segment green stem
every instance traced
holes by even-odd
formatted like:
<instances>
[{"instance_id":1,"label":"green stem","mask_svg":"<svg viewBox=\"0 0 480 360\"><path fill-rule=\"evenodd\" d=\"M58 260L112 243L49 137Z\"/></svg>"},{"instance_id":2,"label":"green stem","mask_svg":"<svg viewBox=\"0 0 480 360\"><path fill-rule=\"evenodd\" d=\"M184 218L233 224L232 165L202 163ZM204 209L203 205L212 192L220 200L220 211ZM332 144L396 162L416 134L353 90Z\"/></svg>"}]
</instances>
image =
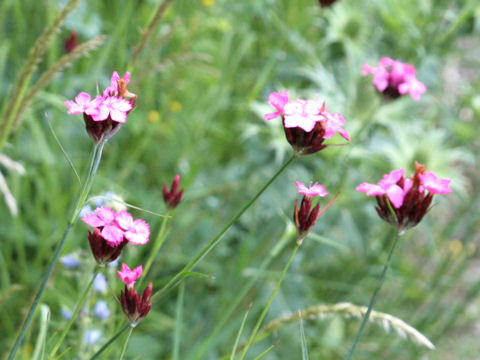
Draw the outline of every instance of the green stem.
<instances>
[{"instance_id":1,"label":"green stem","mask_svg":"<svg viewBox=\"0 0 480 360\"><path fill-rule=\"evenodd\" d=\"M88 294L95 279L101 268L101 267L97 265L89 282L76 306L75 310L66 326L59 337L53 349L50 354L49 359L54 359L54 358L62 343L64 339L77 317L80 311L83 306Z\"/></svg>"},{"instance_id":2,"label":"green stem","mask_svg":"<svg viewBox=\"0 0 480 360\"><path fill-rule=\"evenodd\" d=\"M117 331L104 345L90 358L90 360L94 360L98 358L98 356L100 356L117 338L121 336L121 335L127 328L131 327L130 323L127 322L124 326Z\"/></svg>"},{"instance_id":3,"label":"green stem","mask_svg":"<svg viewBox=\"0 0 480 360\"><path fill-rule=\"evenodd\" d=\"M46 272L43 278L38 291L29 310L25 321L16 339L13 347L9 355L8 360L14 360L23 339L32 320L37 307L44 292L48 281L56 264L69 234L76 220L78 215L86 200L90 190L100 162L103 148L106 142L106 140L94 145L91 157L88 175L86 180L81 190L72 216L68 223L63 235L57 246Z\"/></svg>"},{"instance_id":4,"label":"green stem","mask_svg":"<svg viewBox=\"0 0 480 360\"><path fill-rule=\"evenodd\" d=\"M269 299L260 316L256 323L254 328L238 360L242 360L245 356L249 348L254 340L263 321L275 296L278 291L283 280L291 264L296 253L300 247L300 244L296 243L296 244L282 272L280 277L277 282L275 287L271 294Z\"/></svg>"},{"instance_id":5,"label":"green stem","mask_svg":"<svg viewBox=\"0 0 480 360\"><path fill-rule=\"evenodd\" d=\"M171 288L178 284L182 279L184 274L188 272L199 262L217 245L224 235L230 228L272 183L288 166L296 157L296 155L292 155L292 157L277 171L257 193L229 222L197 255L162 288L155 293L152 298L152 303L161 295Z\"/></svg>"},{"instance_id":6,"label":"green stem","mask_svg":"<svg viewBox=\"0 0 480 360\"><path fill-rule=\"evenodd\" d=\"M169 218L170 212L166 212L168 213L163 217L162 221L161 226L154 242L153 248L150 254L143 271L143 275L142 279L140 279L138 287L140 288L143 280L147 276L152 264L164 242L166 238L166 234L165 232L167 223Z\"/></svg>"},{"instance_id":7,"label":"green stem","mask_svg":"<svg viewBox=\"0 0 480 360\"><path fill-rule=\"evenodd\" d=\"M133 326L130 326L130 330L129 331L123 347L122 352L119 359L122 360L123 360L126 350L128 346L129 341L134 328Z\"/></svg>"},{"instance_id":8,"label":"green stem","mask_svg":"<svg viewBox=\"0 0 480 360\"><path fill-rule=\"evenodd\" d=\"M352 357L356 346L359 341L361 336L368 321L371 312L375 303L378 294L385 280L387 272L392 260L394 252L396 248L400 235L398 229L395 233L394 243L393 244L385 265L379 279L379 282L370 300L367 311L363 319L354 341L347 355L346 360L350 360Z\"/></svg>"}]
</instances>

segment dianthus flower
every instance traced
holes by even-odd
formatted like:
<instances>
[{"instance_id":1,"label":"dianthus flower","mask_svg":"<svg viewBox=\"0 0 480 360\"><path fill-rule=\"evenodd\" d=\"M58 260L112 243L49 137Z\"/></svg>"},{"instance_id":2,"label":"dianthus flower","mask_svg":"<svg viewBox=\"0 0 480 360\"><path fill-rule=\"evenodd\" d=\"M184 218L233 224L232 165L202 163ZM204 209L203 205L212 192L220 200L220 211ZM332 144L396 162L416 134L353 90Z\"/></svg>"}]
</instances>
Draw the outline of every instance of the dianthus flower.
<instances>
[{"instance_id":1,"label":"dianthus flower","mask_svg":"<svg viewBox=\"0 0 480 360\"><path fill-rule=\"evenodd\" d=\"M90 95L84 92L79 93L75 98L75 101L70 100L65 102L69 114L83 114L88 134L97 142L103 139L108 139L114 135L127 120L127 116L134 106L136 99L136 95L127 91L127 85L130 81L130 73L127 72L121 79L115 70L111 78L111 85L105 89L103 93L92 100Z\"/></svg>"},{"instance_id":2,"label":"dianthus flower","mask_svg":"<svg viewBox=\"0 0 480 360\"><path fill-rule=\"evenodd\" d=\"M416 79L416 72L415 67L409 64L394 60L388 57L384 57L379 62L379 67L372 67L367 64L363 64L363 70L362 75L373 74L373 82L378 91L391 98L397 98L400 96L408 93L414 99L418 101L422 94L426 93L426 87L423 83Z\"/></svg>"},{"instance_id":3,"label":"dianthus flower","mask_svg":"<svg viewBox=\"0 0 480 360\"><path fill-rule=\"evenodd\" d=\"M132 326L136 326L139 322L142 319L147 315L150 310L151 306L150 300L152 295L152 285L151 281L144 291L141 297L134 288L135 281L142 275L142 265L132 270L124 263L122 265L122 271L117 271L119 278L120 276L121 281L125 283L125 289L121 291L121 297L120 297L122 309L128 320Z\"/></svg>"},{"instance_id":4,"label":"dianthus flower","mask_svg":"<svg viewBox=\"0 0 480 360\"><path fill-rule=\"evenodd\" d=\"M127 211L123 210L118 213L107 207L103 206L98 208L92 213L86 214L82 219L83 222L95 228L88 236L90 246L94 257L98 263L103 265L117 259L123 248L129 242L135 245L145 245L149 240L150 230L148 224L144 221L140 219L135 220Z\"/></svg>"},{"instance_id":5,"label":"dianthus flower","mask_svg":"<svg viewBox=\"0 0 480 360\"><path fill-rule=\"evenodd\" d=\"M295 199L294 214L294 220L297 230L297 243L301 244L313 227L318 219L331 204L335 198L332 200L320 211L320 206L319 202L312 210L312 200L314 196L325 197L329 193L325 190L324 186L317 183L308 187L301 182L295 181L298 193L304 195L301 204L300 208L298 208L298 201Z\"/></svg>"},{"instance_id":6,"label":"dianthus flower","mask_svg":"<svg viewBox=\"0 0 480 360\"><path fill-rule=\"evenodd\" d=\"M415 172L410 178L404 178L405 170L402 169L393 171L388 174L384 175L382 180L377 184L373 184L364 182L355 189L360 192L364 192L369 196L376 196L378 206L376 206L377 213L385 221L396 227L401 233L418 224L429 210L434 194L446 194L451 193L450 184L451 180L447 179L438 179L433 172L425 170L425 166L415 162Z\"/></svg>"},{"instance_id":7,"label":"dianthus flower","mask_svg":"<svg viewBox=\"0 0 480 360\"><path fill-rule=\"evenodd\" d=\"M165 183L163 183L163 198L166 205L168 209L172 210L173 209L179 204L182 198L183 193L183 189L179 189L180 175L177 174L172 182L172 184L170 189L170 191Z\"/></svg>"},{"instance_id":8,"label":"dianthus flower","mask_svg":"<svg viewBox=\"0 0 480 360\"><path fill-rule=\"evenodd\" d=\"M323 144L325 139L330 139L337 131L345 140L350 140L348 133L342 126L346 123L341 114L337 113L330 113L324 104L312 99L304 100L301 99L289 101L289 92L286 90L279 93L270 93L268 100L269 104L275 108L276 112L265 114L264 119L268 121L279 116L282 116L284 129L287 140L292 146L295 152L300 155L312 154L321 150L327 146Z\"/></svg>"}]
</instances>

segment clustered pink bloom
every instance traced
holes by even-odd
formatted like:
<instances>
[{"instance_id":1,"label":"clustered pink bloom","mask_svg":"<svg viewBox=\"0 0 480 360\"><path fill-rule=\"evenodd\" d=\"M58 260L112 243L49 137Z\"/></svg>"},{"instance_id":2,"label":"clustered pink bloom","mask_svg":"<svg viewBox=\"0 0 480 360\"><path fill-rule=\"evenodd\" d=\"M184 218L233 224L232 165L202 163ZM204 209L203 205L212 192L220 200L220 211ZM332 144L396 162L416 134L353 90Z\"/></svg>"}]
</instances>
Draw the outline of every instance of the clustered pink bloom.
<instances>
[{"instance_id":1,"label":"clustered pink bloom","mask_svg":"<svg viewBox=\"0 0 480 360\"><path fill-rule=\"evenodd\" d=\"M141 276L143 270L141 265L132 270L123 262L121 271L117 271L118 276L125 285L125 289L121 291L121 296L120 300L123 312L132 326L136 326L149 312L151 308L151 299L153 288L151 281L144 291L141 297L134 288L135 281Z\"/></svg>"},{"instance_id":2,"label":"clustered pink bloom","mask_svg":"<svg viewBox=\"0 0 480 360\"><path fill-rule=\"evenodd\" d=\"M298 193L304 195L299 209L298 206L298 201L295 199L294 214L294 220L297 230L297 243L301 244L313 227L318 219L331 204L334 200L333 198L320 212L320 206L319 202L312 210L312 200L314 196L325 197L329 193L325 190L324 186L317 183L308 187L301 182L295 181Z\"/></svg>"},{"instance_id":3,"label":"clustered pink bloom","mask_svg":"<svg viewBox=\"0 0 480 360\"><path fill-rule=\"evenodd\" d=\"M402 169L393 171L388 174L384 175L382 180L378 184L362 183L355 189L360 192L364 192L369 196L376 196L378 205L376 209L380 217L387 222L398 228L399 231L404 231L418 224L429 210L434 194L446 194L451 193L450 184L451 180L447 179L438 179L433 172L425 170L425 166L415 162L415 173L409 178L404 177L405 170Z\"/></svg>"},{"instance_id":4,"label":"clustered pink bloom","mask_svg":"<svg viewBox=\"0 0 480 360\"><path fill-rule=\"evenodd\" d=\"M95 228L93 232L89 233L89 241L92 252L96 260L100 264L104 264L113 261L119 256L122 249L129 242L135 245L145 245L149 240L150 232L149 225L141 219L133 220L133 218L127 211L123 210L118 213L107 207L99 207L92 213L85 215L82 219L86 224Z\"/></svg>"},{"instance_id":5,"label":"clustered pink bloom","mask_svg":"<svg viewBox=\"0 0 480 360\"><path fill-rule=\"evenodd\" d=\"M183 189L179 189L179 187L180 175L177 174L172 182L171 188L170 191L165 183L163 183L163 198L166 205L168 209L172 210L173 209L179 204L182 198L183 193Z\"/></svg>"},{"instance_id":6,"label":"clustered pink bloom","mask_svg":"<svg viewBox=\"0 0 480 360\"><path fill-rule=\"evenodd\" d=\"M323 103L311 99L305 100L300 99L289 101L289 92L286 90L279 93L270 93L268 100L269 104L274 107L277 111L265 115L264 119L268 121L277 117L282 116L284 129L287 140L298 154L302 155L311 154L321 150L327 146L323 144L325 139L330 139L337 131L345 140L350 140L348 133L342 126L346 123L341 114L337 113L330 113Z\"/></svg>"},{"instance_id":7,"label":"clustered pink bloom","mask_svg":"<svg viewBox=\"0 0 480 360\"><path fill-rule=\"evenodd\" d=\"M416 72L415 67L409 64L394 60L388 57L383 57L379 62L379 67L372 67L367 64L363 64L363 75L373 74L373 82L378 91L391 98L397 98L401 95L409 93L412 98L418 101L422 94L426 93L426 87L423 83L416 79Z\"/></svg>"},{"instance_id":8,"label":"clustered pink bloom","mask_svg":"<svg viewBox=\"0 0 480 360\"><path fill-rule=\"evenodd\" d=\"M136 95L127 91L127 86L130 81L130 73L127 71L121 79L116 71L114 71L111 79L111 85L106 88L102 94L97 96L93 100L88 93L81 92L76 96L74 101L70 100L64 102L68 109L68 114L83 114L88 134L97 142L105 138L107 139L111 137L120 129L121 125L126 122L128 113L133 109L136 99Z\"/></svg>"}]
</instances>

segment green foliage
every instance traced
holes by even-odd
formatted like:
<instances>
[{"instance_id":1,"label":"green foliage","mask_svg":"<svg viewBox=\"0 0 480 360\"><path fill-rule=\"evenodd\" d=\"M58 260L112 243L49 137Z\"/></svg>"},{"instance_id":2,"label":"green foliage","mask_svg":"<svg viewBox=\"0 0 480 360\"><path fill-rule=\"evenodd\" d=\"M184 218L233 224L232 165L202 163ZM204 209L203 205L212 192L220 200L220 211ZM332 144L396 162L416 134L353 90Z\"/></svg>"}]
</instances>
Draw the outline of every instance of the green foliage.
<instances>
[{"instance_id":1,"label":"green foliage","mask_svg":"<svg viewBox=\"0 0 480 360\"><path fill-rule=\"evenodd\" d=\"M330 8L320 8L315 0L174 1L133 65L131 56L159 3L158 1L83 1L66 19L63 28L55 34L31 79L32 85L64 55L63 42L72 30L78 32L80 43L105 34L106 42L54 78L29 101L21 122L8 139L2 153L25 166L26 174L0 167L20 212L14 217L0 196L0 357L7 355L73 207L80 184L50 130L45 115L80 175L85 174L92 145L80 116L67 115L63 102L83 90L92 93L108 84L112 70L133 72L129 89L138 95L136 107L121 130L107 143L92 195L114 192L129 203L164 215L161 185L179 172L186 195L169 221L169 234L143 285L152 280L155 291L168 282L238 211L278 169L291 153L278 118L266 124L262 118L269 110L268 93L289 88L293 96L324 99L331 110L343 114L352 140L347 146L330 147L314 155L297 159L227 233L221 243L183 280L184 292L176 289L167 293L133 332L125 358L216 359L230 353L241 328L240 348L248 337L279 276L294 241L291 220L296 192L293 181L320 181L331 194L340 193L299 250L266 317L266 323L314 305L348 302L366 306L387 256L391 229L376 216L373 200L353 190L362 181L377 182L383 173L403 167L411 174L415 159L443 177L452 178L453 194L435 198L432 210L419 225L403 236L374 310L406 320L436 345L432 351L370 325L356 351L356 359L473 358L478 355L475 328L478 317L480 282L474 278L480 227L479 125L480 111L478 58L480 13L476 0L368 1L340 0ZM63 253L77 253L83 265L74 271L57 264L42 301L51 311L38 312L22 346L20 359L47 355L67 321L61 316L61 309L72 311L93 267L86 236L87 226L76 224ZM66 1L4 1L0 2L0 25L4 37L0 43L1 109L5 108L25 61L40 34L65 5ZM307 343L309 359L335 359L344 357L360 323L336 316L321 321L304 318L300 336L297 324L282 327L276 334L251 346L250 358L263 353L262 359L300 359ZM121 288L113 267L105 269L109 287L105 293L92 292L86 303L90 311L74 325L59 353L66 352L63 358L89 358L125 323L117 298ZM387 103L376 92L369 77L361 77L362 63L374 64L384 55L416 65L418 77L429 89L418 103L406 96ZM128 247L121 259L133 267L146 262L150 250ZM131 208L133 214L150 222L153 240L159 230L163 218ZM107 301L111 314L107 321L92 317L93 306L100 299ZM125 334L101 355L106 359L119 357ZM85 343L84 332L95 328L103 332L97 344ZM254 304L244 325L241 321L250 302ZM343 142L337 135L330 143ZM461 334L461 343L451 340ZM219 323L215 336L208 337Z\"/></svg>"}]
</instances>

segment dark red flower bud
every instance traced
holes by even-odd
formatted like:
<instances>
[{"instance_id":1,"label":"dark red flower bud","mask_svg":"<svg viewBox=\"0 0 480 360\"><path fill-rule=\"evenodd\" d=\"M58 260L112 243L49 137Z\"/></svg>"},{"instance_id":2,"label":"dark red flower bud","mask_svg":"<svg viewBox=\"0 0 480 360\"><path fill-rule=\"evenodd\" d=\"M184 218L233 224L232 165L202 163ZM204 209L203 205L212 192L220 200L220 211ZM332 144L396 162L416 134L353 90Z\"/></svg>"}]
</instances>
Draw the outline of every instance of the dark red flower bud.
<instances>
[{"instance_id":1,"label":"dark red flower bud","mask_svg":"<svg viewBox=\"0 0 480 360\"><path fill-rule=\"evenodd\" d=\"M74 31L70 33L69 37L65 40L64 44L64 48L66 53L69 53L74 50L77 45L77 32Z\"/></svg>"},{"instance_id":2,"label":"dark red flower bud","mask_svg":"<svg viewBox=\"0 0 480 360\"><path fill-rule=\"evenodd\" d=\"M288 128L284 126L284 129L287 141L290 143L296 153L303 155L312 154L317 152L327 147L323 143L325 139L325 130L322 122L317 122L314 127L312 131L308 132L299 127Z\"/></svg>"},{"instance_id":3,"label":"dark red flower bud","mask_svg":"<svg viewBox=\"0 0 480 360\"><path fill-rule=\"evenodd\" d=\"M108 244L106 240L101 236L101 229L96 227L93 231L88 233L88 238L91 250L94 257L96 261L99 265L104 265L117 259L128 242L125 238L120 244L114 247Z\"/></svg>"},{"instance_id":4,"label":"dark red flower bud","mask_svg":"<svg viewBox=\"0 0 480 360\"><path fill-rule=\"evenodd\" d=\"M311 230L320 216L319 212L320 206L319 202L312 210L312 197L308 196L304 196L301 203L300 210L298 207L298 200L295 200L294 213L294 220L297 230L297 241L300 245Z\"/></svg>"},{"instance_id":5,"label":"dark red flower bud","mask_svg":"<svg viewBox=\"0 0 480 360\"><path fill-rule=\"evenodd\" d=\"M174 179L171 186L171 187L170 191L165 183L163 183L163 196L166 206L171 210L175 208L180 202L182 198L183 193L183 189L179 190L178 191L179 186L180 176L177 174Z\"/></svg>"},{"instance_id":6,"label":"dark red flower bud","mask_svg":"<svg viewBox=\"0 0 480 360\"><path fill-rule=\"evenodd\" d=\"M153 287L151 281L144 291L142 296L139 295L133 287L129 288L126 285L124 290L121 291L121 303L122 309L128 320L132 325L132 326L136 326L149 312L151 308L151 301L152 291Z\"/></svg>"},{"instance_id":7,"label":"dark red flower bud","mask_svg":"<svg viewBox=\"0 0 480 360\"><path fill-rule=\"evenodd\" d=\"M328 7L334 4L337 0L319 0L319 2L320 6L324 7Z\"/></svg>"},{"instance_id":8,"label":"dark red flower bud","mask_svg":"<svg viewBox=\"0 0 480 360\"><path fill-rule=\"evenodd\" d=\"M103 121L94 121L90 115L83 113L83 115L86 127L86 130L90 137L96 142L98 142L104 138L110 138L118 132L123 124L115 121L112 121L110 117Z\"/></svg>"}]
</instances>

